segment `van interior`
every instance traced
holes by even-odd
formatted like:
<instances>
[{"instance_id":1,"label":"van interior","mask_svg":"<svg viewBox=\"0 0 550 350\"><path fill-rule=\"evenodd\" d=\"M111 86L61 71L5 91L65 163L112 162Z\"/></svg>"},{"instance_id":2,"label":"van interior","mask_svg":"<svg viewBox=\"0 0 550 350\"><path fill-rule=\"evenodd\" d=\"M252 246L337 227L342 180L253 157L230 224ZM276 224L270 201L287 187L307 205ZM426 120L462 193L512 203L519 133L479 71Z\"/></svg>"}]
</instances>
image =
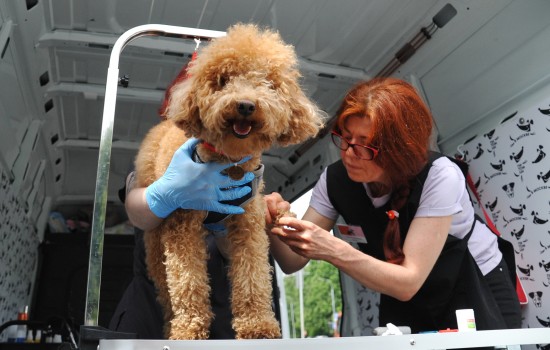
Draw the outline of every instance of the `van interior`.
<instances>
[{"instance_id":1,"label":"van interior","mask_svg":"<svg viewBox=\"0 0 550 350\"><path fill-rule=\"evenodd\" d=\"M521 286L523 329L550 328L550 157L544 157L550 146L550 2L545 0L418 0L301 0L193 0L0 0L0 325L15 319L27 305L32 319L71 319L77 329L86 323L86 297L91 288L101 289L95 326L106 326L123 292L132 277L133 231L119 197L143 136L160 121L158 111L166 89L198 48L192 36L155 33L134 38L121 51L111 140L104 145L106 88L113 48L121 36L138 26L155 25L224 32L234 23L254 23L276 30L298 55L303 90L325 113L329 126L345 93L358 82L379 76L393 76L410 82L420 93L432 112L435 128L432 140L433 149L468 163L478 209L514 247L516 273ZM278 192L290 203L309 193L326 166L339 159L339 150L331 144L328 126L312 139L297 145L273 148L263 154L265 193ZM345 321L342 336L369 336L377 326L377 294L341 275ZM99 255L100 286L89 286L91 255ZM550 336L547 341L523 347L549 348ZM98 190L104 190L104 202L97 203ZM288 323L285 303L281 303L283 318ZM94 245L94 237L105 241L99 248ZM198 47L209 45L207 37ZM0 342L8 340L3 330ZM103 150L109 154L100 161Z\"/></svg>"}]
</instances>

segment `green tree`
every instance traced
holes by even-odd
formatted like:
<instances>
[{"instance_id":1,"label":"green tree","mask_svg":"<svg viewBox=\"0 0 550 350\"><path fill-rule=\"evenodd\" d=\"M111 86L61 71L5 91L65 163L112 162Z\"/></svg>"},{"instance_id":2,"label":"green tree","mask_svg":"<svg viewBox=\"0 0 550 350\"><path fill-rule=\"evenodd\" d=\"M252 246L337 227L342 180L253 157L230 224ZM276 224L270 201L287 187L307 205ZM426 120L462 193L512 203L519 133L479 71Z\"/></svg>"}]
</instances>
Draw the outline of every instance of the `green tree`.
<instances>
[{"instance_id":1,"label":"green tree","mask_svg":"<svg viewBox=\"0 0 550 350\"><path fill-rule=\"evenodd\" d=\"M341 292L340 287L338 270L330 264L323 261L310 261L303 271L304 277L304 286L303 290L304 306L304 325L308 337L313 337L321 335L333 336L334 332L332 327L334 318L333 314L333 310L337 312L342 309ZM285 287L287 302L291 337L300 337L300 312L299 303L298 274L294 274L285 277Z\"/></svg>"}]
</instances>

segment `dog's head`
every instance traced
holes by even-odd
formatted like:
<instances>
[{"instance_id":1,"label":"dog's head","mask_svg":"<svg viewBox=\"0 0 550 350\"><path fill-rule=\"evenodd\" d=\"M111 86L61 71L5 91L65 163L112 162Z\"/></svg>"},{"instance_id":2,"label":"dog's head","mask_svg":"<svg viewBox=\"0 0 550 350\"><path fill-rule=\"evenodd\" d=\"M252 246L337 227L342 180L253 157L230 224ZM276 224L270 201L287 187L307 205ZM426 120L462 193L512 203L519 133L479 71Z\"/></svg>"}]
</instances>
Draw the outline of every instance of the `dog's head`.
<instances>
[{"instance_id":1,"label":"dog's head","mask_svg":"<svg viewBox=\"0 0 550 350\"><path fill-rule=\"evenodd\" d=\"M315 104L306 97L299 84L300 75L297 66L297 58L293 47L284 43L279 34L270 30L262 30L254 25L236 24L229 29L226 36L215 39L199 53L188 69L188 79L172 87L166 114L191 137L202 139L208 142L231 158L238 159L244 155L258 155L275 144L282 146L299 143L316 135L323 123L320 111Z\"/></svg>"}]
</instances>

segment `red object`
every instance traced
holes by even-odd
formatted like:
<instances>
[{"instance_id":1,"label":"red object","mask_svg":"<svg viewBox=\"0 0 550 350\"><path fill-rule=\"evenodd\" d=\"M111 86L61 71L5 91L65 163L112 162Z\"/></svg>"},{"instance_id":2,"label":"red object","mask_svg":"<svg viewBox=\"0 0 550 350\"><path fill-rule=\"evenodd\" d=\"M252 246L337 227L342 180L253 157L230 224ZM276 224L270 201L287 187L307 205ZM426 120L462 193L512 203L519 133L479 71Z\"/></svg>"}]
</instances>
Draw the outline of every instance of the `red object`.
<instances>
[{"instance_id":1,"label":"red object","mask_svg":"<svg viewBox=\"0 0 550 350\"><path fill-rule=\"evenodd\" d=\"M189 76L187 73L187 71L192 62L196 59L197 55L196 50L192 55L191 59L188 64L183 67L176 77L165 90L165 94L164 99L161 106L158 111L161 118L164 119L166 118L166 111L168 104L171 92L173 86L188 78Z\"/></svg>"},{"instance_id":2,"label":"red object","mask_svg":"<svg viewBox=\"0 0 550 350\"><path fill-rule=\"evenodd\" d=\"M25 306L24 310L23 311L18 313L18 320L28 320L28 306Z\"/></svg>"},{"instance_id":3,"label":"red object","mask_svg":"<svg viewBox=\"0 0 550 350\"><path fill-rule=\"evenodd\" d=\"M215 148L212 144L208 143L205 141L203 141L202 144L205 148L215 153L217 153L222 155L225 154L221 151Z\"/></svg>"},{"instance_id":4,"label":"red object","mask_svg":"<svg viewBox=\"0 0 550 350\"><path fill-rule=\"evenodd\" d=\"M399 217L399 213L398 212L394 210L389 210L391 211L387 211L386 213L390 220L392 220Z\"/></svg>"},{"instance_id":5,"label":"red object","mask_svg":"<svg viewBox=\"0 0 550 350\"><path fill-rule=\"evenodd\" d=\"M452 329L448 328L444 330L440 330L437 332L441 333L456 332L458 332L458 329Z\"/></svg>"}]
</instances>

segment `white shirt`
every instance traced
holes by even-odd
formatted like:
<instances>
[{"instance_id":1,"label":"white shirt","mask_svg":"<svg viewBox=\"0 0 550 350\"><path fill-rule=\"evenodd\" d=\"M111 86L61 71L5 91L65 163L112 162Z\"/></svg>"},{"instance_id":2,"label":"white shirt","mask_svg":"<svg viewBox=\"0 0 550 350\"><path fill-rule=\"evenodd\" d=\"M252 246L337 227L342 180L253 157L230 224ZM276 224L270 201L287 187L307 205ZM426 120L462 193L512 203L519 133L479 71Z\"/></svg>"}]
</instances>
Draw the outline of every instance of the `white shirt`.
<instances>
[{"instance_id":1,"label":"white shirt","mask_svg":"<svg viewBox=\"0 0 550 350\"><path fill-rule=\"evenodd\" d=\"M452 216L452 220L449 234L459 238L464 238L469 231L473 222L475 213L466 188L464 176L458 166L444 156L434 161L429 171L421 194L420 201L415 217L431 217ZM498 248L496 241L496 235L483 223L477 222L468 242L468 247L484 276L493 270L502 259L502 255ZM320 214L332 220L337 220L339 214L334 208L328 197L325 169L313 190L310 202L310 206ZM363 183L364 189L375 207L380 207L387 203L391 194L376 198L373 198L367 184Z\"/></svg>"}]
</instances>

